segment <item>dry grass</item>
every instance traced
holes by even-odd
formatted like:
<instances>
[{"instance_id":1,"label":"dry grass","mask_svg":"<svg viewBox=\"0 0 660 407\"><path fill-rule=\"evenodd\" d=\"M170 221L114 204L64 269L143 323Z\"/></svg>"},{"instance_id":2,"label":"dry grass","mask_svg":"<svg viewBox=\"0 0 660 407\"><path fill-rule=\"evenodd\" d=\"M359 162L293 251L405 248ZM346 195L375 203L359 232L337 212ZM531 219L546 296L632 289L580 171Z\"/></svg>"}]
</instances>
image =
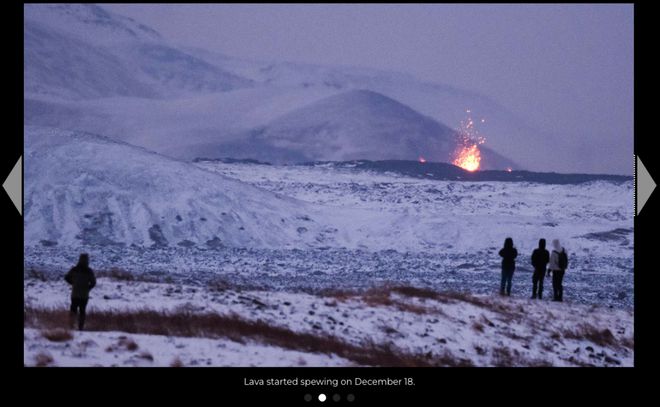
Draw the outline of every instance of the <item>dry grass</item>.
<instances>
[{"instance_id":1,"label":"dry grass","mask_svg":"<svg viewBox=\"0 0 660 407\"><path fill-rule=\"evenodd\" d=\"M106 348L106 352L114 352L119 350L136 351L140 347L133 339L126 336L120 336L116 344L110 345Z\"/></svg>"},{"instance_id":2,"label":"dry grass","mask_svg":"<svg viewBox=\"0 0 660 407\"><path fill-rule=\"evenodd\" d=\"M622 343L620 344L626 348L633 349L634 349L634 338L632 337L628 337L621 339L620 343Z\"/></svg>"},{"instance_id":3,"label":"dry grass","mask_svg":"<svg viewBox=\"0 0 660 407\"><path fill-rule=\"evenodd\" d=\"M48 277L46 273L41 270L38 270L34 268L30 268L27 272L26 274L29 280L30 279L35 279L44 282L48 280Z\"/></svg>"},{"instance_id":4,"label":"dry grass","mask_svg":"<svg viewBox=\"0 0 660 407\"><path fill-rule=\"evenodd\" d=\"M222 292L232 288L232 286L228 281L224 279L219 277L216 277L207 283L207 288L208 288L212 291Z\"/></svg>"},{"instance_id":5,"label":"dry grass","mask_svg":"<svg viewBox=\"0 0 660 407\"><path fill-rule=\"evenodd\" d=\"M410 286L394 286L390 288L390 292L397 293L404 296L416 298L429 299L437 300L443 297L438 292L431 289L426 288L422 288Z\"/></svg>"},{"instance_id":6,"label":"dry grass","mask_svg":"<svg viewBox=\"0 0 660 407\"><path fill-rule=\"evenodd\" d=\"M567 329L562 332L564 337L570 339L585 340L585 339L597 345L604 347L611 347L622 346L626 347L631 344L626 340L619 342L609 329L599 329L599 328L587 323L583 323L573 330Z\"/></svg>"},{"instance_id":7,"label":"dry grass","mask_svg":"<svg viewBox=\"0 0 660 407\"><path fill-rule=\"evenodd\" d=\"M486 354L487 354L487 350L480 346L476 345L474 345L474 348L478 355L482 356Z\"/></svg>"},{"instance_id":8,"label":"dry grass","mask_svg":"<svg viewBox=\"0 0 660 407\"><path fill-rule=\"evenodd\" d=\"M524 357L520 352L515 349L512 351L511 349L504 347L496 347L491 350L492 356L492 365L498 367L537 367L552 366L552 363L544 359L535 358L529 359Z\"/></svg>"},{"instance_id":9,"label":"dry grass","mask_svg":"<svg viewBox=\"0 0 660 407\"><path fill-rule=\"evenodd\" d=\"M65 342L73 339L73 335L70 330L63 328L53 328L51 329L46 329L41 331L41 335L45 338L53 342Z\"/></svg>"},{"instance_id":10,"label":"dry grass","mask_svg":"<svg viewBox=\"0 0 660 407\"><path fill-rule=\"evenodd\" d=\"M40 367L45 367L51 365L54 361L53 357L49 354L44 352L41 352L36 355L35 356L34 361L35 359L35 366Z\"/></svg>"},{"instance_id":11,"label":"dry grass","mask_svg":"<svg viewBox=\"0 0 660 407\"><path fill-rule=\"evenodd\" d=\"M118 343L119 346L124 348L129 351L136 351L139 347L139 346L133 339L129 338L120 338L119 342Z\"/></svg>"},{"instance_id":12,"label":"dry grass","mask_svg":"<svg viewBox=\"0 0 660 407\"><path fill-rule=\"evenodd\" d=\"M112 279L118 281L132 281L136 280L135 276L130 272L120 268L114 267L107 270L99 270L96 274L97 277L103 277Z\"/></svg>"},{"instance_id":13,"label":"dry grass","mask_svg":"<svg viewBox=\"0 0 660 407\"><path fill-rule=\"evenodd\" d=\"M410 303L392 296L393 293L403 297L415 298L423 300L429 299L441 303L445 304L461 302L465 302L482 307L491 308L493 305L481 299L465 293L457 292L439 292L432 289L411 286L397 285L382 285L384 286L374 287L362 292L347 290L328 289L320 292L320 296L330 297L335 301L344 302L350 300L361 300L369 306L389 306L394 307L404 312L409 312L417 314L421 314L428 313L430 310L424 307ZM438 312L438 309L434 309L433 312Z\"/></svg>"},{"instance_id":14,"label":"dry grass","mask_svg":"<svg viewBox=\"0 0 660 407\"><path fill-rule=\"evenodd\" d=\"M150 352L146 351L142 351L138 356L139 358L147 360L152 362L154 361L154 357L153 356Z\"/></svg>"},{"instance_id":15,"label":"dry grass","mask_svg":"<svg viewBox=\"0 0 660 407\"><path fill-rule=\"evenodd\" d=\"M417 288L411 287L387 286L383 286L369 289L361 293L356 291L340 290L333 289L323 290L320 295L332 298L332 300L326 301L326 305L332 306L336 306L338 302L345 302L349 300L361 300L369 306L376 307L380 306L389 307L394 307L403 312L408 312L418 314L423 314L430 311L423 307L392 298L391 293L397 293L402 294L402 288L406 293L405 289L409 288L414 291Z\"/></svg>"},{"instance_id":16,"label":"dry grass","mask_svg":"<svg viewBox=\"0 0 660 407\"><path fill-rule=\"evenodd\" d=\"M464 366L467 362L445 354L430 358L425 355L410 354L390 346L371 342L366 342L361 345L350 344L331 336L319 336L308 333L293 331L287 328L271 325L267 322L246 320L236 315L222 315L209 313L195 314L179 311L156 311L152 310L118 311L95 311L90 317L86 327L91 331L120 331L129 333L189 337L226 338L242 342L249 339L288 349L312 353L334 354L362 365L377 366L421 367L436 366ZM45 328L55 328L59 322L66 319L67 312L63 310L26 307L24 321L26 326ZM120 337L118 344L107 351L123 348L134 351L139 347L127 337Z\"/></svg>"},{"instance_id":17,"label":"dry grass","mask_svg":"<svg viewBox=\"0 0 660 407\"><path fill-rule=\"evenodd\" d=\"M428 288L400 285L385 285L371 288L363 292L359 292L355 290L345 290L329 289L321 291L321 296L330 297L335 301L344 302L350 300L361 300L370 306L389 306L394 307L404 312L409 312L417 314L423 314L432 311L427 308L407 302L403 299L391 296L395 294L404 297L415 298L425 300L429 299L442 304L448 304L467 303L491 311L500 315L502 321L506 323L519 322L527 317L523 307L521 306L512 307L500 302L476 296L465 292L453 291L438 291ZM487 319L481 322L492 327L496 325ZM438 308L434 308L433 313L443 312Z\"/></svg>"}]
</instances>

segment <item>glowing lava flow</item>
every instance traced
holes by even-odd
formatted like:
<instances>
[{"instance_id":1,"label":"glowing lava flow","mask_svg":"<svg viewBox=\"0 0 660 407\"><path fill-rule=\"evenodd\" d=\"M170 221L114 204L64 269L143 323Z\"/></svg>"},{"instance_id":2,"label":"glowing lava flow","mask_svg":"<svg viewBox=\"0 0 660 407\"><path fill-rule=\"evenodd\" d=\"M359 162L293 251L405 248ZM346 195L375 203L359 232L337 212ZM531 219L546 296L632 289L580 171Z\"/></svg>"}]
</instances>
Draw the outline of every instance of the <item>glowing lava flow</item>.
<instances>
[{"instance_id":1,"label":"glowing lava flow","mask_svg":"<svg viewBox=\"0 0 660 407\"><path fill-rule=\"evenodd\" d=\"M474 126L474 122L470 116L470 111L469 109L465 111L468 115L468 118L461 122L460 130L457 138L458 144L453 156L453 164L471 172L479 169L481 161L481 154L478 146L485 142L485 138L480 135ZM482 119L482 123L486 120Z\"/></svg>"},{"instance_id":2,"label":"glowing lava flow","mask_svg":"<svg viewBox=\"0 0 660 407\"><path fill-rule=\"evenodd\" d=\"M453 164L462 168L468 171L475 171L479 169L481 158L480 152L477 144L474 144L468 147L462 147L453 162Z\"/></svg>"}]
</instances>

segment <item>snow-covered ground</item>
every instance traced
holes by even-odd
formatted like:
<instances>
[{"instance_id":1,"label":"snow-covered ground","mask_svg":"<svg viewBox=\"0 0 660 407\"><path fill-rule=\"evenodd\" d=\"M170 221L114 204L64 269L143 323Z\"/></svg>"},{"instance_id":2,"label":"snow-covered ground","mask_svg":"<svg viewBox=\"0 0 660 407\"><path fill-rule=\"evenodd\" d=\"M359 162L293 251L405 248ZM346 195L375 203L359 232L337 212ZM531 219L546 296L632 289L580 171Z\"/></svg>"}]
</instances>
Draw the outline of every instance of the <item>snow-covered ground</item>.
<instances>
[{"instance_id":1,"label":"snow-covered ground","mask_svg":"<svg viewBox=\"0 0 660 407\"><path fill-rule=\"evenodd\" d=\"M161 176L176 167L175 175L196 174L222 183L223 193L253 196L248 206L225 200L227 213L242 213L241 221L260 218L258 196L275 209L307 215L289 220L313 227L285 236L267 216L260 221L263 230L249 230L271 247L240 247L238 240L231 245L76 245L28 240L25 247L25 309L67 310L68 289L61 278L83 249L91 254L92 266L101 277L90 302L88 327L96 332L73 333L73 339L56 342L47 339L49 329L26 319L25 365L125 365L168 366L173 364L227 366L335 366L392 364L417 365L476 365L629 366L633 364L633 301L632 184L597 181L578 185L547 185L517 182L456 182L414 179L386 173L377 174L330 166L273 166L256 164L205 162L187 164L142 152L138 156L165 168ZM264 337L226 338L219 335L190 337L132 330L130 334L94 325L94 314L109 311L128 314L142 310L188 312L192 315L232 315L243 321L263 323L292 333L339 343L339 354L317 348L301 349ZM560 237L571 255L571 265L565 277L565 303L549 302L551 281L546 281L544 301L530 301L531 277L528 257L540 237ZM496 297L499 281L498 250L505 236L512 236L520 251L512 297ZM84 216L83 206L102 213L104 201L89 201L81 188L79 200L64 201L56 216ZM143 190L134 190L134 199L153 205L154 199L144 199L156 187L147 185ZM203 189L199 180L192 180L184 187L213 199L215 193ZM163 213L175 217L176 199L157 203ZM382 288L392 284L425 290L402 290ZM323 241L303 236L318 234L320 230L328 232ZM134 149L110 145L132 155ZM139 345L134 351L126 348L131 340ZM399 355L395 361L381 358L389 354ZM301 247L287 245L301 238ZM185 214L194 219L194 206ZM25 196L39 197L40 189ZM125 281L108 278L114 274ZM270 243L266 236L278 236ZM217 222L209 213L208 222Z\"/></svg>"},{"instance_id":2,"label":"snow-covered ground","mask_svg":"<svg viewBox=\"0 0 660 407\"><path fill-rule=\"evenodd\" d=\"M24 363L28 366L53 366L68 367L91 366L140 366L203 367L232 366L253 367L262 366L279 367L302 366L351 366L351 362L333 355L316 354L300 352L257 343L238 343L230 340L134 334L127 334L123 332L72 332L73 337L70 341L57 342L46 339L40 330L27 328L25 332L24 349ZM130 344L134 343L138 346L133 350Z\"/></svg>"},{"instance_id":3,"label":"snow-covered ground","mask_svg":"<svg viewBox=\"0 0 660 407\"><path fill-rule=\"evenodd\" d=\"M314 292L329 288L358 289L389 282L485 294L494 292L498 284L500 259L496 253L507 235L512 237L520 253L514 278L514 292L518 295L530 293L531 273L529 258L539 238L560 238L570 255L571 263L565 278L568 301L630 309L633 304L633 184L600 181L573 185L552 185L521 182L463 182L414 179L392 174L367 172L329 166L276 166L219 162L182 163L127 146L107 142L119 155L139 161L142 165L129 177L130 170L124 163L118 171L100 162L109 158L94 152L100 142L87 136L73 142L77 156L90 155L55 170L41 170L59 159L52 151L41 164L33 154L26 155L26 230L25 269L28 276L32 269L54 279L74 263L81 249L90 252L96 270L122 269L151 279L200 286L221 279L243 288ZM57 176L67 165L79 169L91 165L100 168L79 177ZM109 241L113 244L86 246L85 242ZM176 199L161 199L174 193L174 186L180 187Z\"/></svg>"},{"instance_id":4,"label":"snow-covered ground","mask_svg":"<svg viewBox=\"0 0 660 407\"><path fill-rule=\"evenodd\" d=\"M305 159L394 158L441 160L451 149L441 141L463 117L468 106L476 117L488 117L488 144L484 145L527 168L604 168L600 156L582 154L577 137L564 150L575 152L546 160L553 139L480 95L394 73L371 70L243 60L174 46L149 27L93 5L45 5L25 7L25 292L26 310L66 311L67 290L61 278L85 250L100 278L90 305L90 330L57 343L40 321L25 319L25 364L82 365L196 365L319 365L427 364L520 365L631 365L633 288L633 182L597 181L567 186L524 182L468 182L410 178L391 172L372 172L330 164L288 166L189 160L201 157L280 157L282 163ZM315 345L301 350L269 337L232 338L116 331L95 324L94 316L112 309L120 313L163 309L231 316L284 329ZM571 258L565 281L565 304L531 300L530 255L540 238L560 238ZM519 251L512 298L492 297L499 287L499 249L506 237L512 237ZM337 341L334 354L317 345L330 337ZM485 148L483 167L505 168L508 162L492 163ZM418 288L414 291L383 289L390 284ZM406 356L394 362L385 355L390 352ZM131 279L120 283L107 277L113 275ZM359 358L360 350L380 357Z\"/></svg>"},{"instance_id":5,"label":"snow-covered ground","mask_svg":"<svg viewBox=\"0 0 660 407\"><path fill-rule=\"evenodd\" d=\"M160 311L228 315L288 329L292 332L336 339L353 346L368 348L369 344L386 346L389 352L406 354L432 364L466 364L478 366L505 365L604 366L631 366L633 362L633 316L631 311L606 309L601 307L504 297L476 296L409 289L381 288L358 295L336 292L323 295L269 291L237 291L232 289L195 287L175 284L128 281L100 278L98 286L93 290L88 311L88 325L94 324L95 311L129 312L150 309ZM54 342L43 337L48 330L40 331L26 321L25 342L25 364L37 364L39 354L51 355L53 365L170 365L177 357L184 365L259 366L347 366L361 364L331 353L296 351L273 346L263 339L245 338L239 344L222 338L186 338L113 332L74 332L71 340ZM43 281L28 279L25 283L25 308L66 309L68 289L63 281ZM126 345L127 336L140 346L131 351Z\"/></svg>"}]
</instances>

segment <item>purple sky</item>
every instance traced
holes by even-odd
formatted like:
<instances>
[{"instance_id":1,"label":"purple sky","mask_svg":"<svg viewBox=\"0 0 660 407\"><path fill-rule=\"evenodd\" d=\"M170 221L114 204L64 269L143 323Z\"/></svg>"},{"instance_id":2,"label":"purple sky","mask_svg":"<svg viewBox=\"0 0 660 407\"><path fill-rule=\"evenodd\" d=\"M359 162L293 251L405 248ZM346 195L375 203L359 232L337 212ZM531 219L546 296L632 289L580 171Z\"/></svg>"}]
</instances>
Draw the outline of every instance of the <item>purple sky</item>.
<instances>
[{"instance_id":1,"label":"purple sky","mask_svg":"<svg viewBox=\"0 0 660 407\"><path fill-rule=\"evenodd\" d=\"M241 4L163 5L104 4L105 8L134 18L156 29L168 39L180 44L206 48L237 57L322 64L362 66L410 73L422 79L476 91L489 96L536 127L564 137L582 137L594 142L600 151L612 150L612 172L632 173L633 157L633 5L256 5Z\"/></svg>"}]
</instances>

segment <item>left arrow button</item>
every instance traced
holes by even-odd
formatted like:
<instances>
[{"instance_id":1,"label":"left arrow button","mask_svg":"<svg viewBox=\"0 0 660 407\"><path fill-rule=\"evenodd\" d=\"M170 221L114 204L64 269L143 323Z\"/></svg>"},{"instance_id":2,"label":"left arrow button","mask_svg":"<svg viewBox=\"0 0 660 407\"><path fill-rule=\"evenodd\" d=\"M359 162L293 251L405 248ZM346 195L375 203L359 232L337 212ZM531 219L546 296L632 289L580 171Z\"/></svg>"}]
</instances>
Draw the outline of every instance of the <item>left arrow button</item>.
<instances>
[{"instance_id":1,"label":"left arrow button","mask_svg":"<svg viewBox=\"0 0 660 407\"><path fill-rule=\"evenodd\" d=\"M22 156L21 156L8 176L4 182L3 187L6 191L11 200L19 212L22 217Z\"/></svg>"}]
</instances>

